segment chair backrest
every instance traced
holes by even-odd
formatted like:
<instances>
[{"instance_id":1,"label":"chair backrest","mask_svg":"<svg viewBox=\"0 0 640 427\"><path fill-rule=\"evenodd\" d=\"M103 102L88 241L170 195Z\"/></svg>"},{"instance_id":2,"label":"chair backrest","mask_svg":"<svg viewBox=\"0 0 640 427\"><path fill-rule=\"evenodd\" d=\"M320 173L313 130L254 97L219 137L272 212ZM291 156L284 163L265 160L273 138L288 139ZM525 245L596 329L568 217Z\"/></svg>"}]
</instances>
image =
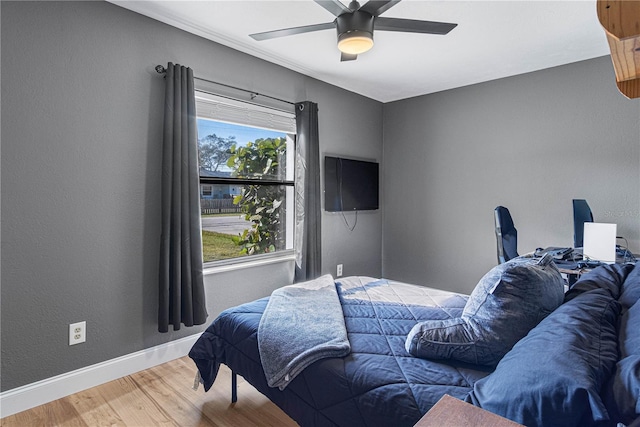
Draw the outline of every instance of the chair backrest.
<instances>
[{"instance_id":1,"label":"chair backrest","mask_svg":"<svg viewBox=\"0 0 640 427\"><path fill-rule=\"evenodd\" d=\"M574 229L574 248L583 247L584 227L584 222L593 222L593 217L592 212L586 200L582 199L573 199L573 207Z\"/></svg>"},{"instance_id":2,"label":"chair backrest","mask_svg":"<svg viewBox=\"0 0 640 427\"><path fill-rule=\"evenodd\" d=\"M519 256L517 249L517 231L515 227L509 211L506 207L499 206L494 209L495 226L495 230L497 242L497 251L498 263L501 264L514 258Z\"/></svg>"}]
</instances>

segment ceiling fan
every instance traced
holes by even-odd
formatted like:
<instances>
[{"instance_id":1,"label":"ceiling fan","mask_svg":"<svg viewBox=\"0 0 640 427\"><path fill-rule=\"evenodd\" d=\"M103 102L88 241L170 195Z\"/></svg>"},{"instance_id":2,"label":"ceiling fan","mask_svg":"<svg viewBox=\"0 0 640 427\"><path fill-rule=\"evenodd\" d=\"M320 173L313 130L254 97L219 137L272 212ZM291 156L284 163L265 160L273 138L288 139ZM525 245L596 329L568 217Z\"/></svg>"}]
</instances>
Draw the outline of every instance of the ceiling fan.
<instances>
[{"instance_id":1,"label":"ceiling fan","mask_svg":"<svg viewBox=\"0 0 640 427\"><path fill-rule=\"evenodd\" d=\"M348 61L357 59L357 55L368 51L373 45L373 36L374 28L381 31L391 31L436 34L443 35L449 33L458 24L407 19L379 17L379 16L402 0L383 0L379 1L371 0L362 6L355 0L346 6L338 0L313 0L318 4L337 17L333 22L302 26L252 34L249 36L258 41L304 33L336 28L338 39L338 47L341 52L341 61Z\"/></svg>"}]
</instances>

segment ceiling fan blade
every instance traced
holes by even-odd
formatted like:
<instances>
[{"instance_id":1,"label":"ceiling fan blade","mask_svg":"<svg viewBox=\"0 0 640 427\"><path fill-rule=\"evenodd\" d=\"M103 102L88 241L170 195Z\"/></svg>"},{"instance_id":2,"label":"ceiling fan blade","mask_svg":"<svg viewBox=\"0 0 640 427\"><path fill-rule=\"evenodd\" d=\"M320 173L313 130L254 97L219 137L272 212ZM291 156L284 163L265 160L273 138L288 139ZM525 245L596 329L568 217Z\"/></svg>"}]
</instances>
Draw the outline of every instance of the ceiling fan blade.
<instances>
[{"instance_id":1,"label":"ceiling fan blade","mask_svg":"<svg viewBox=\"0 0 640 427\"><path fill-rule=\"evenodd\" d=\"M370 0L359 9L360 10L368 13L376 17L383 13L401 1L402 0L386 0L380 1Z\"/></svg>"},{"instance_id":2,"label":"ceiling fan blade","mask_svg":"<svg viewBox=\"0 0 640 427\"><path fill-rule=\"evenodd\" d=\"M449 33L458 24L439 22L414 20L397 18L393 18L377 17L374 26L375 30L389 31L410 32L419 33L438 34L443 35Z\"/></svg>"},{"instance_id":3,"label":"ceiling fan blade","mask_svg":"<svg viewBox=\"0 0 640 427\"><path fill-rule=\"evenodd\" d=\"M252 34L249 36L258 41L298 34L311 32L329 29L334 29L336 25L332 22L328 23L318 24L282 29Z\"/></svg>"},{"instance_id":4,"label":"ceiling fan blade","mask_svg":"<svg viewBox=\"0 0 640 427\"><path fill-rule=\"evenodd\" d=\"M341 58L340 60L341 62L348 61L356 60L358 55L357 54L353 54L341 53Z\"/></svg>"},{"instance_id":5,"label":"ceiling fan blade","mask_svg":"<svg viewBox=\"0 0 640 427\"><path fill-rule=\"evenodd\" d=\"M344 13L352 12L351 10L338 0L314 0L316 3L331 13L336 17Z\"/></svg>"}]
</instances>

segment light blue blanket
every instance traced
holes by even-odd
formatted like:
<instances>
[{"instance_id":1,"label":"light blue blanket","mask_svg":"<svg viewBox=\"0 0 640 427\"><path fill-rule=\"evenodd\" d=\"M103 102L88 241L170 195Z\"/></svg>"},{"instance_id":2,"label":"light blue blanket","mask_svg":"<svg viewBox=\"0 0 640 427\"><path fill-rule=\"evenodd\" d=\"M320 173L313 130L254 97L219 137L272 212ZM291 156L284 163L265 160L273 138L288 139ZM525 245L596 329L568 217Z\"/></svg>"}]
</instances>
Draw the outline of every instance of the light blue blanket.
<instances>
[{"instance_id":1,"label":"light blue blanket","mask_svg":"<svg viewBox=\"0 0 640 427\"><path fill-rule=\"evenodd\" d=\"M351 350L344 321L344 316L334 281L331 275L326 275L314 280L283 287L273 291L260 322L257 335L259 352L268 385L282 390L305 368L319 359L333 357L342 357L349 354Z\"/></svg>"}]
</instances>

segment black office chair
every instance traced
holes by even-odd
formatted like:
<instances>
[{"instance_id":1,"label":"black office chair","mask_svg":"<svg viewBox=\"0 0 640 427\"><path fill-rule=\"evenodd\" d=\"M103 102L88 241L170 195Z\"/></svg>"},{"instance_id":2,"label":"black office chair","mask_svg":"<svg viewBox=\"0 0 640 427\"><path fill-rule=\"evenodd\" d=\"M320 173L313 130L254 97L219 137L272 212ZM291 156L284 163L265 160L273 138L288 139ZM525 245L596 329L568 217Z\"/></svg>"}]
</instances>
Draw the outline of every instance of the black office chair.
<instances>
[{"instance_id":1,"label":"black office chair","mask_svg":"<svg viewBox=\"0 0 640 427\"><path fill-rule=\"evenodd\" d=\"M574 248L583 247L584 227L585 222L594 222L592 212L586 200L582 199L573 199L573 207L574 229Z\"/></svg>"},{"instance_id":2,"label":"black office chair","mask_svg":"<svg viewBox=\"0 0 640 427\"><path fill-rule=\"evenodd\" d=\"M494 209L495 226L495 230L497 242L497 251L498 263L501 264L514 258L519 256L517 249L517 231L515 227L509 211L506 207L499 206Z\"/></svg>"}]
</instances>

